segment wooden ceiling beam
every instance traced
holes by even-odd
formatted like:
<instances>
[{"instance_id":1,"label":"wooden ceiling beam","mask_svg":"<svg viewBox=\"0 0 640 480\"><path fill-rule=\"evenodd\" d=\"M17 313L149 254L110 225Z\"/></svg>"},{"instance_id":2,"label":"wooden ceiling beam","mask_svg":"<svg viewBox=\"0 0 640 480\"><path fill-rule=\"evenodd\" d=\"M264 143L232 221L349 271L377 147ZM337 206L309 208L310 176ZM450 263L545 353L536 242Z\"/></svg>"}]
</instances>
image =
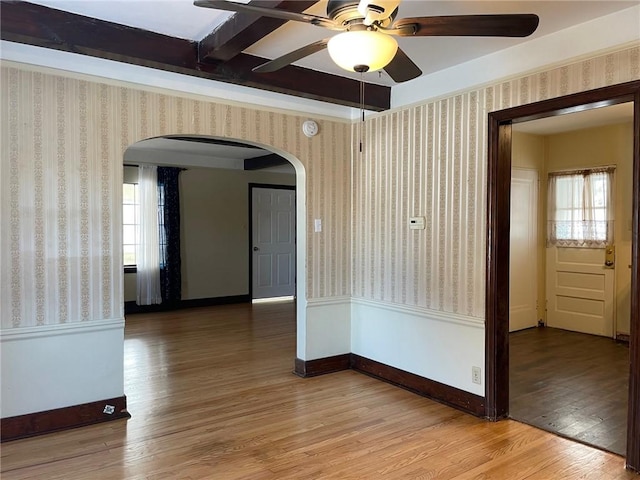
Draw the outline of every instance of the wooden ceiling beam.
<instances>
[{"instance_id":1,"label":"wooden ceiling beam","mask_svg":"<svg viewBox=\"0 0 640 480\"><path fill-rule=\"evenodd\" d=\"M234 13L223 23L215 27L213 31L203 38L198 44L198 57L200 62L206 62L214 60L220 60L227 61L239 54L244 50L281 26L287 21L268 17L260 17L253 15ZM314 4L317 0L264 0L260 1L252 0L249 4L263 7L283 9L297 13L301 13Z\"/></svg>"},{"instance_id":2,"label":"wooden ceiling beam","mask_svg":"<svg viewBox=\"0 0 640 480\"><path fill-rule=\"evenodd\" d=\"M0 18L0 36L4 40L65 51L199 77L341 105L356 107L360 106L358 81L334 75L294 66L288 66L276 72L265 74L254 73L250 69L266 61L265 59L244 54L237 55L228 62L218 61L210 63L198 63L197 43L152 32L79 15L26 2L2 1L2 14ZM388 109L390 105L390 87L368 84L365 88L365 109L379 111Z\"/></svg>"},{"instance_id":3,"label":"wooden ceiling beam","mask_svg":"<svg viewBox=\"0 0 640 480\"><path fill-rule=\"evenodd\" d=\"M201 71L229 79L233 83L249 86L286 94L292 92L304 91L304 98L334 103L356 108L360 108L359 81L348 78L291 65L275 72L264 74L252 72L253 68L265 62L265 58L242 54L235 57L228 62L222 62L214 65L200 64ZM390 88L373 84L365 84L364 109L375 111L382 111L390 108ZM234 81L230 79L235 76Z\"/></svg>"},{"instance_id":4,"label":"wooden ceiling beam","mask_svg":"<svg viewBox=\"0 0 640 480\"><path fill-rule=\"evenodd\" d=\"M263 156L250 158L248 159L244 159L244 170L257 170L279 166L284 165L290 163L278 154L273 153Z\"/></svg>"}]
</instances>

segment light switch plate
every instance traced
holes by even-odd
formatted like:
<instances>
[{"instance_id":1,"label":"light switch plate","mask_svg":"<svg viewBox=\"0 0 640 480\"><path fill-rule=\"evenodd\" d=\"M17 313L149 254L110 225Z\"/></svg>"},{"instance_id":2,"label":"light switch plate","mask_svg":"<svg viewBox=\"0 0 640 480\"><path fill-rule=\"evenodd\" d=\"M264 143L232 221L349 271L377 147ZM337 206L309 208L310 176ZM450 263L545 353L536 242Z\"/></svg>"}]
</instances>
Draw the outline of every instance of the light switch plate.
<instances>
[{"instance_id":1,"label":"light switch plate","mask_svg":"<svg viewBox=\"0 0 640 480\"><path fill-rule=\"evenodd\" d=\"M409 228L412 229L425 229L425 217L410 217L409 222Z\"/></svg>"}]
</instances>

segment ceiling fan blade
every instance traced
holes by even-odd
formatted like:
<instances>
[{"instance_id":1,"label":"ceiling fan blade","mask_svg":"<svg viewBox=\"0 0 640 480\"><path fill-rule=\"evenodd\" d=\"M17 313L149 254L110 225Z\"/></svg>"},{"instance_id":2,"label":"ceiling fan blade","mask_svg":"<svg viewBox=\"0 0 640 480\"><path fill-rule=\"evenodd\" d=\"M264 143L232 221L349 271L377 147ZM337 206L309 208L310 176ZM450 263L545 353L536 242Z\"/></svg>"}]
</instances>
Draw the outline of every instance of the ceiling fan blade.
<instances>
[{"instance_id":1,"label":"ceiling fan blade","mask_svg":"<svg viewBox=\"0 0 640 480\"><path fill-rule=\"evenodd\" d=\"M408 81L418 77L423 74L418 66L398 47L396 54L390 63L384 67L385 72L397 83Z\"/></svg>"},{"instance_id":2,"label":"ceiling fan blade","mask_svg":"<svg viewBox=\"0 0 640 480\"><path fill-rule=\"evenodd\" d=\"M470 15L403 18L394 23L388 30L400 30L394 33L403 36L486 36L509 37L525 37L530 35L538 28L539 18L534 14L494 14L492 15ZM409 27L414 26L413 30Z\"/></svg>"},{"instance_id":3,"label":"ceiling fan blade","mask_svg":"<svg viewBox=\"0 0 640 480\"><path fill-rule=\"evenodd\" d=\"M324 39L319 41L309 44L275 59L267 62L252 69L252 71L259 73L268 73L276 71L296 61L326 48L328 43L329 39Z\"/></svg>"},{"instance_id":4,"label":"ceiling fan blade","mask_svg":"<svg viewBox=\"0 0 640 480\"><path fill-rule=\"evenodd\" d=\"M262 7L223 0L195 0L194 5L200 7L244 13L281 19L306 23L335 30L343 30L346 29L329 18L308 14L292 12L275 8Z\"/></svg>"}]
</instances>

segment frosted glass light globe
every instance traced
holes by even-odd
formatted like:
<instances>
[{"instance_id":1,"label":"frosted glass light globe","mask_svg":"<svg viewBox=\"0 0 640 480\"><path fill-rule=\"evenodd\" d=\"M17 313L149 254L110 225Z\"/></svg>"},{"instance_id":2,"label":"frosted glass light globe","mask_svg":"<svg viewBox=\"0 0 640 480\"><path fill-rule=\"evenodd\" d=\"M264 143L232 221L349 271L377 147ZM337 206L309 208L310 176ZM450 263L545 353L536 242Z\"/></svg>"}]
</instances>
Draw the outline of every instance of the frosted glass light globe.
<instances>
[{"instance_id":1,"label":"frosted glass light globe","mask_svg":"<svg viewBox=\"0 0 640 480\"><path fill-rule=\"evenodd\" d=\"M333 61L342 68L351 72L368 71L375 71L383 68L391 62L397 52L398 46L397 42L392 36L375 31L362 30L341 33L331 38L328 43L328 51Z\"/></svg>"}]
</instances>

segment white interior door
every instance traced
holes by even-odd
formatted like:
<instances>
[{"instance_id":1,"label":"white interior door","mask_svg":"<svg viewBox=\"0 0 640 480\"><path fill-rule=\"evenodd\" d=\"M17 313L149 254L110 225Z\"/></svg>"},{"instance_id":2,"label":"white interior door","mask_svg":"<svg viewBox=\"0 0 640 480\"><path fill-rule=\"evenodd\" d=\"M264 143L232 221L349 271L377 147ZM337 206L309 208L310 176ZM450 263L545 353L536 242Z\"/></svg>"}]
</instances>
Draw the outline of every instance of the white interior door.
<instances>
[{"instance_id":1,"label":"white interior door","mask_svg":"<svg viewBox=\"0 0 640 480\"><path fill-rule=\"evenodd\" d=\"M547 326L613 338L614 326L614 268L605 267L605 249L550 247L547 251L547 273L546 277L547 293Z\"/></svg>"},{"instance_id":2,"label":"white interior door","mask_svg":"<svg viewBox=\"0 0 640 480\"><path fill-rule=\"evenodd\" d=\"M295 289L295 190L287 189L252 187L252 298L256 299L289 296L294 296Z\"/></svg>"},{"instance_id":3,"label":"white interior door","mask_svg":"<svg viewBox=\"0 0 640 480\"><path fill-rule=\"evenodd\" d=\"M537 262L537 235L538 197L538 174L536 170L513 168L512 172L511 191L510 260L509 330L514 331L537 326Z\"/></svg>"}]
</instances>

